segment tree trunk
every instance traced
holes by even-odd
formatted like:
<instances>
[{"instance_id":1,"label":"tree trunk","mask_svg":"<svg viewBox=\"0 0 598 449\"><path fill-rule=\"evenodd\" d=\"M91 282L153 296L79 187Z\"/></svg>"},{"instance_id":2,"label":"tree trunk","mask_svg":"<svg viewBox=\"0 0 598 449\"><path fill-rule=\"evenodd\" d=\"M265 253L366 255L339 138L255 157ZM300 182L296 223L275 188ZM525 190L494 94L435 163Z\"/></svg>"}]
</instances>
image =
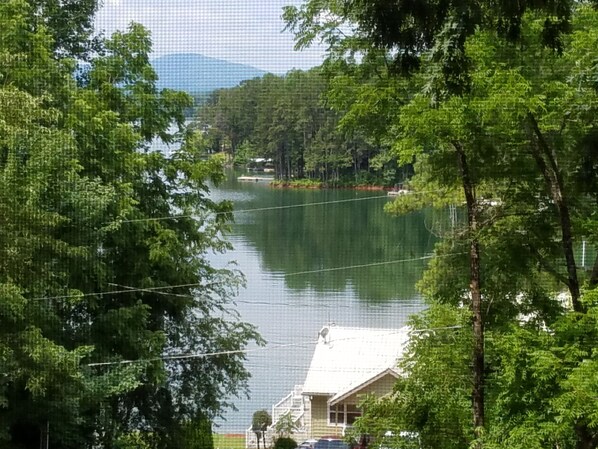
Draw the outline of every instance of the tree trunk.
<instances>
[{"instance_id":1,"label":"tree trunk","mask_svg":"<svg viewBox=\"0 0 598 449\"><path fill-rule=\"evenodd\" d=\"M580 296L580 289L573 247L573 236L571 220L568 204L564 191L564 184L561 172L555 157L544 137L533 114L528 113L528 118L531 124L533 132L537 139L537 145L531 144L531 152L545 181L558 212L561 231L561 236L563 251L566 263L567 273L567 286L571 294L573 310L577 312L583 311L583 308L579 300Z\"/></svg>"},{"instance_id":2,"label":"tree trunk","mask_svg":"<svg viewBox=\"0 0 598 449\"><path fill-rule=\"evenodd\" d=\"M468 232L470 240L469 254L470 260L470 289L473 324L473 333L474 341L472 358L473 366L472 410L473 416L474 434L476 439L481 437L484 424L485 411L484 406L484 325L482 309L480 254L479 242L477 236L478 227L477 208L474 185L463 148L459 142L453 142L458 156L458 161L466 203L468 220ZM477 443L476 447L481 447L481 443Z\"/></svg>"},{"instance_id":3,"label":"tree trunk","mask_svg":"<svg viewBox=\"0 0 598 449\"><path fill-rule=\"evenodd\" d=\"M590 276L589 283L589 287L593 289L594 288L598 285L598 256L597 256L594 263L591 275Z\"/></svg>"},{"instance_id":4,"label":"tree trunk","mask_svg":"<svg viewBox=\"0 0 598 449\"><path fill-rule=\"evenodd\" d=\"M595 449L598 445L598 434L592 433L585 424L579 424L575 426L575 430L577 437L576 445L576 449Z\"/></svg>"},{"instance_id":5,"label":"tree trunk","mask_svg":"<svg viewBox=\"0 0 598 449\"><path fill-rule=\"evenodd\" d=\"M282 159L281 150L279 146L277 147L276 156L275 171L275 175L277 179L282 180L284 179L284 172L283 174L284 167Z\"/></svg>"},{"instance_id":6,"label":"tree trunk","mask_svg":"<svg viewBox=\"0 0 598 449\"><path fill-rule=\"evenodd\" d=\"M580 301L580 288L573 248L573 236L570 212L564 190L564 184L561 171L555 156L543 135L533 114L527 113L534 134L536 138L536 144L531 144L531 152L544 179L558 212L562 239L562 244L567 270L567 285L571 295L573 311L578 312L585 312L584 308ZM586 424L577 424L574 429L577 436L576 449L595 449L598 444L598 435L593 435ZM595 263L589 285L595 284L598 276L598 258Z\"/></svg>"}]
</instances>

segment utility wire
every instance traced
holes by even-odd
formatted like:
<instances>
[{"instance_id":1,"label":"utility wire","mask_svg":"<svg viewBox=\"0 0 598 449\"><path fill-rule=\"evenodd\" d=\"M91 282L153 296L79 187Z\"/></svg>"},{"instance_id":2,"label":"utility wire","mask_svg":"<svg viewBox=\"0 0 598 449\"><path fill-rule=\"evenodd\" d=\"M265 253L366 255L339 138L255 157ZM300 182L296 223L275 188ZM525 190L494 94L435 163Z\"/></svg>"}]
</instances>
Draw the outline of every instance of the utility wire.
<instances>
[{"instance_id":1,"label":"utility wire","mask_svg":"<svg viewBox=\"0 0 598 449\"><path fill-rule=\"evenodd\" d=\"M193 283L189 284L172 285L160 287L154 287L138 288L128 287L123 290L118 290L103 292L84 293L75 295L65 295L49 297L42 297L32 298L31 301L42 300L47 300L70 299L92 296L101 296L128 293L136 291L151 291L156 292L170 288L199 287L203 283ZM388 195L378 195L376 196L329 201L278 206L249 209L233 210L232 213L241 213L298 208L313 206L334 204L369 200L373 199L388 198ZM339 267L317 270L306 271L286 274L285 276L292 276L322 272L359 268L397 263L430 259L434 255L411 259L404 259L343 267ZM121 220L120 223L127 223L147 221L158 221L182 218L186 218L201 217L198 215L176 215L170 216L125 220ZM434 193L441 190L435 190L433 191L413 192L410 194L421 194ZM214 215L224 214L229 212L216 212ZM445 257L450 255L445 255L440 257Z\"/></svg>"},{"instance_id":2,"label":"utility wire","mask_svg":"<svg viewBox=\"0 0 598 449\"><path fill-rule=\"evenodd\" d=\"M446 257L450 255L429 255L427 256L423 256L416 258L406 259L402 259L380 262L340 267L327 268L315 270L311 270L292 273L285 274L285 277L290 276L302 275L309 274L313 274L336 271L351 269L364 268L386 265L405 262L417 261L430 259L434 257ZM454 253L457 254L464 254L462 253Z\"/></svg>"},{"instance_id":3,"label":"utility wire","mask_svg":"<svg viewBox=\"0 0 598 449\"><path fill-rule=\"evenodd\" d=\"M285 307L295 307L293 308L304 307L308 308L312 306L308 304L273 301L256 301L233 299L234 304L249 304L253 306L265 306L270 307L274 306ZM174 297L197 300L196 296L188 294L181 294L168 292L154 291L156 290L150 292L165 296ZM342 305L338 304L330 305L317 304L319 308L332 308L337 309L342 308L351 309L352 305ZM147 291L147 289L138 289L134 287L120 284L109 283L109 285L128 289L128 291ZM401 306L408 308L420 307L421 303L419 302L401 301Z\"/></svg>"},{"instance_id":4,"label":"utility wire","mask_svg":"<svg viewBox=\"0 0 598 449\"><path fill-rule=\"evenodd\" d=\"M215 352L199 353L177 354L146 359L126 360L111 362L99 362L86 364L86 366L91 367L105 366L122 365L140 363L145 363L157 361L165 361L189 359L211 357L225 355L244 354L254 352L263 351L269 349L275 349L294 346L304 346L308 343L299 344L301 343L292 343L290 344L285 344L265 346L260 348L237 350L221 351Z\"/></svg>"},{"instance_id":5,"label":"utility wire","mask_svg":"<svg viewBox=\"0 0 598 449\"><path fill-rule=\"evenodd\" d=\"M152 358L144 359L124 360L109 362L96 362L85 365L91 367L110 366L152 362L157 361L165 361L180 360L211 357L224 355L245 354L289 347L303 347L317 345L317 341L311 340L300 343L294 343L267 345L259 348L198 353L175 354ZM452 330L462 328L459 324L454 326L448 326L433 328L404 330L404 328L397 330L392 330L379 335L377 337L382 338L402 333L406 333L408 335L426 332L432 332L440 330ZM357 340L363 337L355 336L354 337L336 338L331 339L328 343L333 343L341 341Z\"/></svg>"},{"instance_id":6,"label":"utility wire","mask_svg":"<svg viewBox=\"0 0 598 449\"><path fill-rule=\"evenodd\" d=\"M361 201L384 198L388 198L388 195L379 195L375 196L337 200L307 203L278 206L272 206L259 208L234 210L223 212L213 212L209 215L219 215L233 213L237 213L260 212L264 211L288 209L316 206ZM152 217L135 219L121 220L118 223L129 223L149 221L162 221L183 218L202 218L202 215L193 214L188 215L175 215L159 217Z\"/></svg>"},{"instance_id":7,"label":"utility wire","mask_svg":"<svg viewBox=\"0 0 598 449\"><path fill-rule=\"evenodd\" d=\"M71 295L67 295L44 297L38 297L30 299L31 301L42 300L76 299L77 298L93 296L101 296L118 294L129 293L137 291L156 292L172 288L176 288L197 287L203 285L203 283L190 283L184 284L163 286L139 288L128 287L124 289L101 292L84 293Z\"/></svg>"},{"instance_id":8,"label":"utility wire","mask_svg":"<svg viewBox=\"0 0 598 449\"><path fill-rule=\"evenodd\" d=\"M209 212L209 215L220 215L232 213L242 213L257 212L288 209L325 205L371 200L384 198L388 199L397 197L391 197L387 195L376 195L367 197L355 198L307 203L277 206L272 206L249 209L243 209L219 212ZM158 217L149 217L145 218L120 220L119 223L133 223L138 222L161 221L172 220L182 218L203 218L203 216L198 214L182 214L180 215L173 215ZM437 190L427 191L410 192L409 195L425 195L425 194L442 192L444 190L438 189Z\"/></svg>"},{"instance_id":9,"label":"utility wire","mask_svg":"<svg viewBox=\"0 0 598 449\"><path fill-rule=\"evenodd\" d=\"M200 287L204 283L189 283L184 284L150 287L129 287L124 285L122 289L100 292L84 293L73 295L65 295L45 297L38 297L30 299L31 301L42 300L48 300L71 299L93 296L101 296L121 294L135 292L151 292L158 293L164 290L177 288ZM399 263L418 261L429 259L436 257L447 257L466 254L463 252L438 255L430 255L407 259L398 259L389 261L377 262L366 264L328 268L290 273L285 274L284 276L294 276L335 271L364 268ZM167 292L164 294L171 294ZM178 294L172 294L175 296Z\"/></svg>"},{"instance_id":10,"label":"utility wire","mask_svg":"<svg viewBox=\"0 0 598 449\"><path fill-rule=\"evenodd\" d=\"M124 289L128 292L146 292L153 293L165 296L174 297L178 297L188 299L196 299L196 297L192 295L175 293L171 292L164 292L160 290L149 288L140 288L113 283L108 283L108 285Z\"/></svg>"},{"instance_id":11,"label":"utility wire","mask_svg":"<svg viewBox=\"0 0 598 449\"><path fill-rule=\"evenodd\" d=\"M87 364L87 366L92 367L129 364L156 361L176 360L209 357L222 355L243 354L270 349L275 349L294 346L303 346L314 344L310 343L296 343L273 345L252 349L186 354L178 354L147 359L129 360L123 360L115 362L99 362ZM119 286L124 289L102 292L85 293L74 295L66 295L34 298L31 300L47 300L70 299L83 297L113 295L134 292L151 292L170 296L195 298L193 296L162 291L167 289L197 287L203 283L188 283L186 284L140 288L125 286ZM235 210L228 212L217 212L212 215L217 215L229 213L241 213L298 208L361 201L385 198L389 199L387 195L376 195L378 196L299 204L248 209ZM435 257L447 257L464 253L453 253L444 255L431 255L408 259L402 259L364 264L304 271L286 274L285 276L293 276L378 266L406 262L425 260ZM182 218L200 218L200 215L177 215L171 216L124 220L120 223L127 223L147 221L158 221ZM457 328L461 326L452 326L438 329L451 329ZM437 329L425 329L418 332L432 331ZM431 193L429 192L415 192L420 194ZM109 284L118 286L118 284Z\"/></svg>"}]
</instances>

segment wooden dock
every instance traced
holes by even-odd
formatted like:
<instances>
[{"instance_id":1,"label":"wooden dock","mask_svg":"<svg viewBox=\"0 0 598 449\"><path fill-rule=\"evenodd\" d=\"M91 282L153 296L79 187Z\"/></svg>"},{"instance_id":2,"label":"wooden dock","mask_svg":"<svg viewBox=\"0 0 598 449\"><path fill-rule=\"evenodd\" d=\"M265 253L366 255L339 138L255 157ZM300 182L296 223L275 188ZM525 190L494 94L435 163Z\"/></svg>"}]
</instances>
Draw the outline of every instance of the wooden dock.
<instances>
[{"instance_id":1,"label":"wooden dock","mask_svg":"<svg viewBox=\"0 0 598 449\"><path fill-rule=\"evenodd\" d=\"M409 190L401 189L398 190L392 190L387 192L387 195L390 196L400 196L412 193Z\"/></svg>"},{"instance_id":2,"label":"wooden dock","mask_svg":"<svg viewBox=\"0 0 598 449\"><path fill-rule=\"evenodd\" d=\"M274 180L272 177L249 176L248 176L241 176L237 178L238 181L243 182L270 182Z\"/></svg>"}]
</instances>

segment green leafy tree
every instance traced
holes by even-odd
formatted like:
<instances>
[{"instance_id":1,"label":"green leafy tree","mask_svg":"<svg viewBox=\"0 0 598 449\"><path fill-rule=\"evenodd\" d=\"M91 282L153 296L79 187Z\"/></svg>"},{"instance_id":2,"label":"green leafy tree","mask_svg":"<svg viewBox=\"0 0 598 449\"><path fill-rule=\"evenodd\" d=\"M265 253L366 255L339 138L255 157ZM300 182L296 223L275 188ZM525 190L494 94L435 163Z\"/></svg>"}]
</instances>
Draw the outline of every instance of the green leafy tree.
<instances>
[{"instance_id":1,"label":"green leafy tree","mask_svg":"<svg viewBox=\"0 0 598 449\"><path fill-rule=\"evenodd\" d=\"M288 438L297 430L297 426L294 420L291 412L283 413L277 420L274 426L274 430L279 437L279 439L284 437Z\"/></svg>"},{"instance_id":2,"label":"green leafy tree","mask_svg":"<svg viewBox=\"0 0 598 449\"><path fill-rule=\"evenodd\" d=\"M272 423L272 419L270 414L265 410L259 410L254 413L252 419L252 431L256 434L257 440L257 445L259 449L260 445L260 438L263 442L263 447L266 448L266 444L265 435L268 428Z\"/></svg>"},{"instance_id":3,"label":"green leafy tree","mask_svg":"<svg viewBox=\"0 0 598 449\"><path fill-rule=\"evenodd\" d=\"M216 92L205 106L200 109L197 120L200 126L205 126L208 134L214 143L213 150L228 150L234 141L235 154L241 149L241 158L237 157L236 162L242 160L245 148L252 148L252 156L273 159L276 178L285 181L307 177L332 185L351 181L356 182L362 178L368 179L367 172L373 182L380 182L381 175L370 162L381 151L382 145L366 138L363 132L347 122L346 126L340 127L340 114L350 101L347 92L340 92L344 86L338 87L336 95L329 95L329 75L323 68L316 68L306 72L292 71L283 77L271 75L245 82L237 87ZM381 128L383 123L375 113L368 117ZM387 170L393 164L387 164Z\"/></svg>"},{"instance_id":4,"label":"green leafy tree","mask_svg":"<svg viewBox=\"0 0 598 449\"><path fill-rule=\"evenodd\" d=\"M93 30L93 18L100 5L99 0L26 0L35 16L34 26L42 26L49 30L52 37L52 49L57 57L78 57L89 58L92 51L99 48L100 44L98 39L92 38Z\"/></svg>"},{"instance_id":5,"label":"green leafy tree","mask_svg":"<svg viewBox=\"0 0 598 449\"><path fill-rule=\"evenodd\" d=\"M157 136L170 143L177 137L169 132L172 122L181 125L189 99L185 94L155 88L156 76L149 63L150 37L139 24L103 42L101 53L92 59L84 77L74 79L74 58L80 54L69 42L87 45L88 1L60 13L58 3L12 0L0 3L0 180L1 242L0 285L0 435L3 447L39 447L40 434L49 428L50 447L116 447L135 432L153 448L180 447L181 428L188 422L209 422L227 406L230 396L244 391L249 374L242 366L242 350L249 341L261 341L255 329L229 313L230 300L243 278L234 271L213 269L206 259L207 251L225 251L230 245L221 237L230 216L230 204L209 201L207 182L222 180L222 159L201 160L204 149L189 137L175 155L149 152L149 144ZM42 24L44 17L51 25L54 12L68 29ZM64 18L72 12L79 23L67 23Z\"/></svg>"},{"instance_id":6,"label":"green leafy tree","mask_svg":"<svg viewBox=\"0 0 598 449\"><path fill-rule=\"evenodd\" d=\"M398 380L391 395L380 398L368 395L360 405L364 413L356 422L352 431L353 436L368 434L383 447L397 449L409 446L409 440L403 441L401 435L406 433L416 435L422 448L469 448L471 431L471 382L470 363L472 340L469 324L470 318L467 309L447 305L432 304L425 312L412 318L410 324L413 328L423 330L414 332L399 365L406 375Z\"/></svg>"}]
</instances>

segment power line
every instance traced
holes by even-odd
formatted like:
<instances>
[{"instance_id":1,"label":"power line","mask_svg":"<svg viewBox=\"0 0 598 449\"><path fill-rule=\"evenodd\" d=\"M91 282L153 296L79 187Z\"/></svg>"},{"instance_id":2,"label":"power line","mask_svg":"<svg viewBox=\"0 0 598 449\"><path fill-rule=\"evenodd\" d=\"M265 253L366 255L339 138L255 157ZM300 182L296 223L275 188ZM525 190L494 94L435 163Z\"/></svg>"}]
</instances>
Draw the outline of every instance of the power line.
<instances>
[{"instance_id":1,"label":"power line","mask_svg":"<svg viewBox=\"0 0 598 449\"><path fill-rule=\"evenodd\" d=\"M295 346L303 346L308 343L299 344L301 343L292 343L288 344L273 345L252 349L235 350L201 353L177 354L145 359L125 360L110 362L98 362L85 365L89 367L107 366L122 365L140 363L145 363L157 361L165 361L189 359L202 358L225 355L243 354L271 349Z\"/></svg>"},{"instance_id":2,"label":"power line","mask_svg":"<svg viewBox=\"0 0 598 449\"><path fill-rule=\"evenodd\" d=\"M463 327L464 326L458 325L454 325L452 326L448 326L432 328L422 329L415 329L410 331L410 334L416 334L430 332L434 332L438 330L448 330L459 329Z\"/></svg>"},{"instance_id":3,"label":"power line","mask_svg":"<svg viewBox=\"0 0 598 449\"><path fill-rule=\"evenodd\" d=\"M265 306L270 307L274 306L285 307L292 307L296 308L301 307L310 308L311 304L305 304L285 302L275 301L264 301L254 300L256 301L233 299L234 304L249 304L253 306ZM150 292L166 296L178 297L188 299L197 299L196 296L188 294L181 294L168 292L154 291ZM318 308L335 308L333 309L345 308L349 309L353 306L336 304L332 305L326 305L318 304ZM406 308L415 308L421 306L420 302L401 301L401 305ZM146 289L141 288L139 289L133 287L120 284L108 283L111 285L128 289L128 291L149 291Z\"/></svg>"},{"instance_id":4,"label":"power line","mask_svg":"<svg viewBox=\"0 0 598 449\"><path fill-rule=\"evenodd\" d=\"M161 294L171 295L171 293L163 292L163 290L179 288L200 287L205 283L188 283L186 284L171 285L151 287L141 287L123 286L123 289L100 292L84 293L79 294L32 298L31 301L40 300L74 299L83 297L112 295L136 292L151 292ZM431 259L435 257L446 257L467 254L463 252L438 255L430 255L407 259L397 259L395 260L348 266L327 268L289 273L284 276L294 276L319 273L371 267L392 264L424 260ZM178 294L172 293L173 296L181 296ZM112 285L119 285L117 284L109 284Z\"/></svg>"},{"instance_id":5,"label":"power line","mask_svg":"<svg viewBox=\"0 0 598 449\"><path fill-rule=\"evenodd\" d=\"M212 352L202 353L198 353L176 354L146 359L125 360L110 362L98 362L87 364L90 367L131 364L136 363L143 363L157 361L166 361L187 359L211 357L225 355L244 354L294 346L304 346L316 344L318 340L312 341L301 343L292 343L268 345L262 347L251 349L232 350ZM333 340L336 341L359 338L357 337L346 337L348 338Z\"/></svg>"},{"instance_id":6,"label":"power line","mask_svg":"<svg viewBox=\"0 0 598 449\"><path fill-rule=\"evenodd\" d=\"M104 292L83 293L79 294L32 298L31 301L44 300L49 300L72 299L84 297L113 295L141 291L158 293L162 290L174 288L201 287L203 283L191 283L187 284L173 285L158 287L147 287L143 288L127 287L123 290L115 290ZM385 198L389 197L386 195L378 195L376 196L329 201L257 208L232 211L240 213L297 208L313 206L334 204ZM396 260L366 264L315 270L310 270L285 274L285 276L296 276L301 275L336 271L385 265L412 261L425 260L434 257L433 255L417 258ZM120 223L148 221L156 221L183 218L187 218L200 217L197 215L178 215L171 216L125 220ZM428 192L414 192L420 194L432 193L437 191L430 191ZM230 212L216 212L214 215L228 213ZM174 293L164 293L174 296L179 295ZM435 257L446 257L447 255Z\"/></svg>"},{"instance_id":7,"label":"power line","mask_svg":"<svg viewBox=\"0 0 598 449\"><path fill-rule=\"evenodd\" d=\"M86 364L90 367L110 366L157 361L179 360L210 357L223 355L244 354L253 352L297 346L314 345L313 341L301 343L280 344L251 349L184 354L176 354L147 359L129 360L124 360L113 362L99 362ZM102 292L84 293L73 295L34 298L31 300L43 300L66 299L94 296L112 295L135 292L147 292L177 297L194 298L194 296L163 291L168 289L198 287L204 283L187 283L185 284L151 287L134 287L111 284L123 289ZM402 259L364 264L303 271L285 274L285 276L292 276L371 267L399 263L426 260L435 257L446 257L464 253L454 253L439 256L431 255L407 259ZM242 213L289 209L334 204L385 198L389 199L387 195L376 195L378 196L299 204L266 207L250 209L233 210L232 213ZM125 220L120 223L167 220L181 218L188 218L201 217L198 215L179 215L172 216ZM217 212L213 215L225 214L231 212ZM427 329L422 331L430 331L435 329ZM448 327L444 329L457 328L455 327ZM238 301L249 303L251 301Z\"/></svg>"},{"instance_id":8,"label":"power line","mask_svg":"<svg viewBox=\"0 0 598 449\"><path fill-rule=\"evenodd\" d=\"M429 255L416 258L406 259L401 259L389 261L379 262L375 262L367 264L354 265L350 266L328 268L315 270L311 270L292 273L285 274L285 276L292 276L310 274L314 274L328 272L345 270L350 269L365 268L385 265L406 262L425 260L430 259L434 257L446 257L442 256Z\"/></svg>"},{"instance_id":9,"label":"power line","mask_svg":"<svg viewBox=\"0 0 598 449\"><path fill-rule=\"evenodd\" d=\"M153 293L165 296L178 297L188 299L197 299L193 295L173 293L171 292L164 292L156 289L148 288L139 288L113 283L107 283L109 285L126 289L126 292L146 292ZM174 287L169 287L172 288Z\"/></svg>"},{"instance_id":10,"label":"power line","mask_svg":"<svg viewBox=\"0 0 598 449\"><path fill-rule=\"evenodd\" d=\"M232 213L242 213L257 212L288 209L325 205L336 204L386 198L387 199L397 197L390 197L387 195L376 195L367 197L355 198L307 203L277 206L272 206L249 209L243 209L219 212L209 212L209 215L220 215ZM181 214L179 215L173 215L157 217L152 217L133 219L120 220L119 223L129 223L153 221L160 221L173 220L183 218L203 218L203 215L195 214ZM441 189L436 189L438 190L412 192L411 190L408 195L423 195L432 193L445 192Z\"/></svg>"},{"instance_id":11,"label":"power line","mask_svg":"<svg viewBox=\"0 0 598 449\"><path fill-rule=\"evenodd\" d=\"M157 361L167 361L191 359L212 357L224 355L245 354L289 347L299 347L312 346L317 344L317 340L311 340L300 343L292 343L268 345L258 348L197 353L175 354L152 358L145 359L125 360L106 362L96 362L87 364L88 367L94 367L123 365L139 363L145 363ZM381 338L402 333L409 335L417 333L430 332L441 330L452 330L462 328L459 324L454 326L448 326L424 329L413 329L405 330L404 327L398 330L394 330L378 335ZM363 337L356 336L350 337L331 339L328 343L333 343L341 341L356 340Z\"/></svg>"},{"instance_id":12,"label":"power line","mask_svg":"<svg viewBox=\"0 0 598 449\"><path fill-rule=\"evenodd\" d=\"M126 287L125 289L108 291L76 294L45 297L38 297L30 299L31 301L44 300L75 299L83 297L96 296L101 296L119 294L141 291L150 292L157 292L171 288L175 288L198 287L204 285L203 283L189 283L185 284L141 288L137 287Z\"/></svg>"},{"instance_id":13,"label":"power line","mask_svg":"<svg viewBox=\"0 0 598 449\"><path fill-rule=\"evenodd\" d=\"M378 195L376 196L327 201L308 203L297 204L278 206L272 206L259 208L234 210L223 212L213 212L212 215L217 215L233 213L240 213L257 212L307 207L323 205L335 204L384 198L388 198L388 195ZM159 217L152 217L135 219L121 220L118 223L129 223L149 221L162 221L183 218L202 218L202 215L192 214L186 215L175 215Z\"/></svg>"}]
</instances>

